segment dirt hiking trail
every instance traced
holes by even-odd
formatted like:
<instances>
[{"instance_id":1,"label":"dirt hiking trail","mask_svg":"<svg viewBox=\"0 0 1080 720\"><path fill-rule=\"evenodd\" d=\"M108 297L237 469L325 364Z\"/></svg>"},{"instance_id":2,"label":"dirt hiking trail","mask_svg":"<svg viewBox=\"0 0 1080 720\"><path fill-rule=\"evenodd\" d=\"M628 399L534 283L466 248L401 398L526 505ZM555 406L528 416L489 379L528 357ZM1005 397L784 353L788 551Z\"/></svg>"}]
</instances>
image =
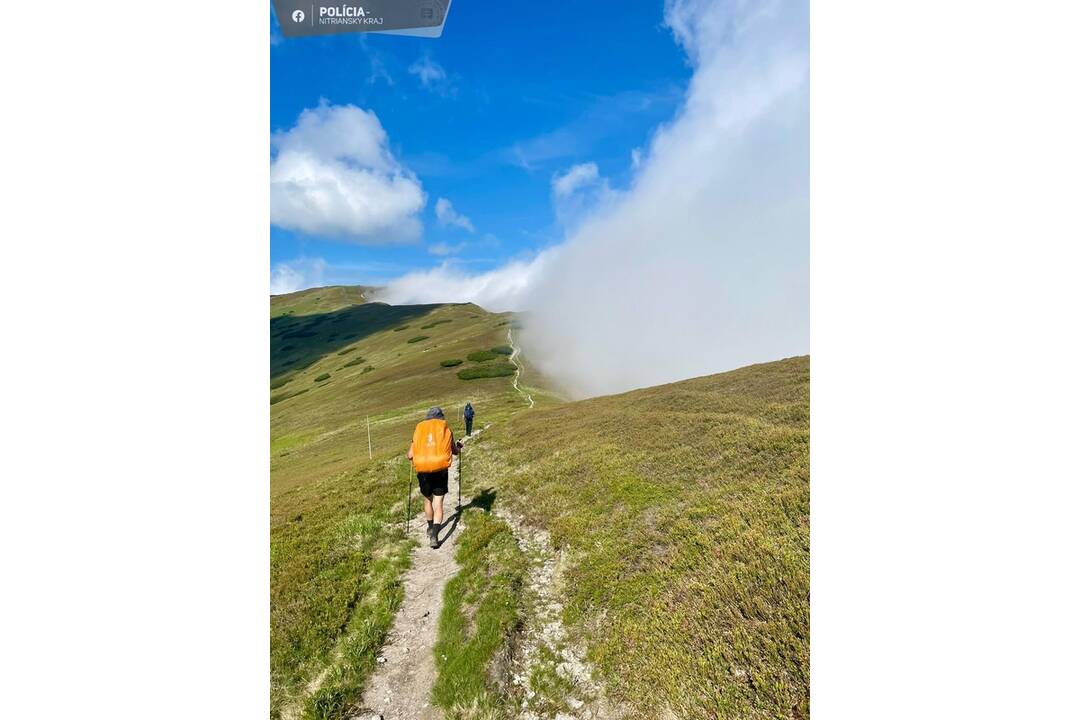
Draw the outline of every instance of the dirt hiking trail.
<instances>
[{"instance_id":1,"label":"dirt hiking trail","mask_svg":"<svg viewBox=\"0 0 1080 720\"><path fill-rule=\"evenodd\" d=\"M363 696L363 711L353 716L357 720L367 720L381 717L387 720L441 720L443 712L432 705L430 694L436 677L433 651L446 584L460 569L454 558L456 542L462 531L457 503L459 484L459 458L455 456L448 476L448 491L444 501L444 526L439 533L440 546L436 549L430 549L423 512L423 498L413 487L413 504L421 510L412 518L409 534L421 545L413 549L411 566L404 576L404 599L379 657L379 663ZM464 508L471 500L463 495L461 503ZM479 435L483 430L477 430L472 437Z\"/></svg>"},{"instance_id":2,"label":"dirt hiking trail","mask_svg":"<svg viewBox=\"0 0 1080 720\"><path fill-rule=\"evenodd\" d=\"M409 535L420 544L412 551L412 563L403 580L405 595L362 699L362 709L351 715L350 720L444 720L444 711L432 704L431 692L437 676L433 654L446 584L460 569L454 557L457 541L464 529L461 512L472 503L472 496L462 495L458 506L460 457L455 457L450 469L444 507L444 526L439 535L440 547L430 549L422 509L423 499L413 487L413 502L420 511L412 518ZM592 670L581 649L567 638L560 619L562 607L555 594L565 564L563 554L552 549L546 532L530 527L512 513L500 510L495 513L510 525L519 546L531 561L527 592L532 601L509 679L521 694L523 705L520 709L521 720L621 720L625 713L607 703L602 690L591 681ZM530 672L549 657L550 670L562 679L568 693L563 697L564 707L557 713L534 706L534 700L542 703L530 687ZM484 432L487 425L463 440L466 444ZM533 406L533 398L515 384L515 388ZM518 351L508 330L508 340L517 356Z\"/></svg>"},{"instance_id":3,"label":"dirt hiking trail","mask_svg":"<svg viewBox=\"0 0 1080 720\"><path fill-rule=\"evenodd\" d=\"M520 349L514 343L512 335L512 328L507 330L507 339L508 343L512 349L512 351L509 361L515 365L516 371L514 375L513 384L514 389L528 402L530 409L534 407L535 403L530 393L525 392L519 385L520 376L523 369L523 363L517 358L520 354Z\"/></svg>"}]
</instances>

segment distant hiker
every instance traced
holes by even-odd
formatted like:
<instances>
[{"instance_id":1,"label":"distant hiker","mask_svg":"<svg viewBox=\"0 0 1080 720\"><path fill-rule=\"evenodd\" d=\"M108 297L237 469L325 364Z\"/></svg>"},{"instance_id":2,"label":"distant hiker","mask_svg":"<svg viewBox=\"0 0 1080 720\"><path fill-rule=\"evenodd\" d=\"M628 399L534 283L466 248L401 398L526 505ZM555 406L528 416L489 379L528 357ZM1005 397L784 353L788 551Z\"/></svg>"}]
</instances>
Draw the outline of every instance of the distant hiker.
<instances>
[{"instance_id":1,"label":"distant hiker","mask_svg":"<svg viewBox=\"0 0 1080 720\"><path fill-rule=\"evenodd\" d=\"M466 427L466 435L470 437L475 413L471 403L466 402L463 413Z\"/></svg>"},{"instance_id":2,"label":"distant hiker","mask_svg":"<svg viewBox=\"0 0 1080 720\"><path fill-rule=\"evenodd\" d=\"M441 408L433 407L427 412L425 420L417 424L407 455L416 470L420 491L424 498L424 511L428 525L427 531L431 548L438 548L438 534L443 521L443 499L448 490L448 471L452 462L452 456L459 454L461 443L455 441Z\"/></svg>"}]
</instances>

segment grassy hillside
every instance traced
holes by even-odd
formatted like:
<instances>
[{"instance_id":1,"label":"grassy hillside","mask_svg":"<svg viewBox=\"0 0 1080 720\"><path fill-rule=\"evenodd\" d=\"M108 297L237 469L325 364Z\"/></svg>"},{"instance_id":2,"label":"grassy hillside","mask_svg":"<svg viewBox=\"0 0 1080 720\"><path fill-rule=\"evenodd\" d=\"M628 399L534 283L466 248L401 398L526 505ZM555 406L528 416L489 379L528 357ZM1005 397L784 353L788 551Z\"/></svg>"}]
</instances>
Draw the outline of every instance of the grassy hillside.
<instances>
[{"instance_id":1,"label":"grassy hillside","mask_svg":"<svg viewBox=\"0 0 1080 720\"><path fill-rule=\"evenodd\" d=\"M271 493L354 467L357 461L367 462L367 425L369 421L374 452L402 451L421 412L434 404L441 404L456 431L464 426L459 414L467 400L483 410L477 422L493 422L524 406L508 377L464 381L457 376L462 368L481 365L467 360L460 366L444 367L441 361L461 358L506 342L505 316L492 314L472 304L396 306L372 303L305 318L277 318L271 321ZM299 322L316 329L303 338L280 338L281 323ZM428 337L415 343L413 329L435 322L439 324L422 332Z\"/></svg>"},{"instance_id":2,"label":"grassy hillside","mask_svg":"<svg viewBox=\"0 0 1080 720\"><path fill-rule=\"evenodd\" d=\"M375 288L362 286L331 286L304 290L292 293L271 296L271 318L287 314L298 315L311 315L328 312L355 305L363 304Z\"/></svg>"},{"instance_id":3,"label":"grassy hillside","mask_svg":"<svg viewBox=\"0 0 1080 720\"><path fill-rule=\"evenodd\" d=\"M440 363L505 343L507 316L491 314L474 305L389 306L376 303L341 306L314 313L315 303L344 301L323 288L272 299L272 313L287 308L271 319L271 717L343 717L358 698L401 599L400 576L407 566L410 546L392 522L400 518L405 492L412 480L403 458L413 427L430 405L442 405L456 434L464 432L460 412L467 400L477 407L479 423L498 422L527 405L506 377L464 381L456 376L461 366L445 367ZM371 429L372 459L368 459L368 425ZM419 333L428 337L410 344Z\"/></svg>"},{"instance_id":4,"label":"grassy hillside","mask_svg":"<svg viewBox=\"0 0 1080 720\"><path fill-rule=\"evenodd\" d=\"M537 405L532 410L505 374L507 330L518 321L469 304L396 306L365 302L361 288L322 288L271 299L271 717L344 718L357 701L402 598L401 581L412 545L396 528L411 475L402 456L414 425L430 405L441 404L456 434L462 434L461 409L468 400L478 409L479 426L492 425L464 453L469 490L486 489L486 504L468 511L458 550L462 571L447 588L436 663L439 674L432 699L456 717L516 717L521 710L521 691L503 678L535 599L521 589L531 576L514 526L485 513L508 509L534 527L545 529L567 560L558 591L570 636L584 645L608 694L634 717L725 718L807 718L809 674L809 359L796 358L618 395L568 404L539 388L545 381L528 369L521 377ZM529 672L533 708L565 709L564 684L550 655Z\"/></svg>"},{"instance_id":5,"label":"grassy hillside","mask_svg":"<svg viewBox=\"0 0 1080 720\"><path fill-rule=\"evenodd\" d=\"M476 484L493 487L500 502L551 534L552 543L566 550L572 562L566 576L564 620L582 640L610 692L638 717L721 718L806 718L809 711L809 358L801 357L632 392L524 412L489 430L470 449L467 472Z\"/></svg>"}]
</instances>

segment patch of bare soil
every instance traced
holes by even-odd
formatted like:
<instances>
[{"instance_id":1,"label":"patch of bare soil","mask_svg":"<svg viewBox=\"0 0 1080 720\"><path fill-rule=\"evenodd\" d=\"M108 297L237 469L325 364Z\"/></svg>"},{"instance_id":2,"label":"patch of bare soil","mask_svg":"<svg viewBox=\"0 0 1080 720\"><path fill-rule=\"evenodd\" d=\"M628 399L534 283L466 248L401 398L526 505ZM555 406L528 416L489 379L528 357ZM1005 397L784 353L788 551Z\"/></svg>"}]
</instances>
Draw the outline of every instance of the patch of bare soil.
<instances>
[{"instance_id":1,"label":"patch of bare soil","mask_svg":"<svg viewBox=\"0 0 1080 720\"><path fill-rule=\"evenodd\" d=\"M531 565L528 590L530 605L515 663L511 671L513 684L518 688L523 700L521 720L618 720L624 713L608 701L599 685L593 681L593 669L584 656L584 649L568 636L561 619L563 606L557 595L567 561L563 553L553 551L547 531L528 526L511 512L496 510L496 514L511 526L522 550L529 559Z\"/></svg>"}]
</instances>

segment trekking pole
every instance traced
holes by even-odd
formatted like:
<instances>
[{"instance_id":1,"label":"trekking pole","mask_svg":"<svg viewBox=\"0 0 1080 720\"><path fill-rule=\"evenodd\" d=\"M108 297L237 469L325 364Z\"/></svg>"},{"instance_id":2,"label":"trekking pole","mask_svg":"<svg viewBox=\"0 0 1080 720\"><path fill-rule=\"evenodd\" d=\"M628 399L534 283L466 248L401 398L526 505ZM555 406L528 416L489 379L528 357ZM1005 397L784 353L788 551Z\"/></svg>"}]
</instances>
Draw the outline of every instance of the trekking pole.
<instances>
[{"instance_id":1,"label":"trekking pole","mask_svg":"<svg viewBox=\"0 0 1080 720\"><path fill-rule=\"evenodd\" d=\"M461 489L463 473L463 455L460 449L459 451L458 458L459 465L458 476L458 493L457 508L459 515L461 510Z\"/></svg>"},{"instance_id":2,"label":"trekking pole","mask_svg":"<svg viewBox=\"0 0 1080 720\"><path fill-rule=\"evenodd\" d=\"M407 493L407 502L405 518L405 535L408 537L411 521L411 488L412 486L411 479L408 472L408 466L406 463Z\"/></svg>"}]
</instances>

